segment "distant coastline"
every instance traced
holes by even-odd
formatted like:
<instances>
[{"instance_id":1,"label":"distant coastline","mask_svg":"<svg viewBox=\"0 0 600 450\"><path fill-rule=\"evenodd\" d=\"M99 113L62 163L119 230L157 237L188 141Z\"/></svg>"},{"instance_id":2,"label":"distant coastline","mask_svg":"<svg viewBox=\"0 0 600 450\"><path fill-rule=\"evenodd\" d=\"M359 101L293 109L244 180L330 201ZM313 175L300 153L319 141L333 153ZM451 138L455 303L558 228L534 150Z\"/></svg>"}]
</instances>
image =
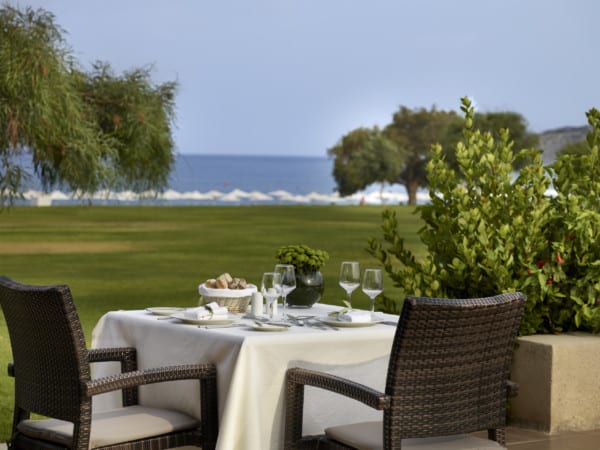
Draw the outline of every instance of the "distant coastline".
<instances>
[{"instance_id":1,"label":"distant coastline","mask_svg":"<svg viewBox=\"0 0 600 450\"><path fill-rule=\"evenodd\" d=\"M324 156L291 156L179 153L176 157L173 169L169 177L168 187L161 193L148 192L144 193L100 191L91 196L79 196L75 193L60 191L42 192L39 185L32 185L25 193L25 198L17 204L39 206L89 204L100 205L157 205L161 206L180 205L206 205L305 204L323 205L328 204L346 205L357 204L405 204L408 200L404 186L399 184L385 185L382 191L380 185L372 185L350 196L342 197L336 192L336 183L332 176L333 160ZM565 127L540 133L540 146L543 151L544 164L550 164L555 160L557 150L568 144L584 140L589 127ZM423 204L429 201L428 190L420 190L416 202Z\"/></svg>"}]
</instances>

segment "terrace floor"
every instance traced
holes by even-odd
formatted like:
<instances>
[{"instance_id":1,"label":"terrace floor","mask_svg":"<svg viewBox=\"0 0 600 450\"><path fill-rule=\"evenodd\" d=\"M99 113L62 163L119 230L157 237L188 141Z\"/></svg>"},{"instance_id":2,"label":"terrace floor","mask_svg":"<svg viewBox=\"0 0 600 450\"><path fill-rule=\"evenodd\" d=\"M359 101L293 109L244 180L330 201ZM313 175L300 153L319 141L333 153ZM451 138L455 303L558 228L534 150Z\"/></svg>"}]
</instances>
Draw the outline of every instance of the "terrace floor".
<instances>
[{"instance_id":1,"label":"terrace floor","mask_svg":"<svg viewBox=\"0 0 600 450\"><path fill-rule=\"evenodd\" d=\"M512 427L507 427L507 444L508 450L596 450L600 449L600 429L596 430L581 432L567 432L550 435L542 432ZM6 444L0 443L0 450L6 450ZM196 447L182 447L176 450L194 449Z\"/></svg>"},{"instance_id":2,"label":"terrace floor","mask_svg":"<svg viewBox=\"0 0 600 450\"><path fill-rule=\"evenodd\" d=\"M567 432L554 434L550 435L546 433L525 429L513 427L507 427L507 444L508 450L596 450L600 449L600 429L582 432Z\"/></svg>"}]
</instances>

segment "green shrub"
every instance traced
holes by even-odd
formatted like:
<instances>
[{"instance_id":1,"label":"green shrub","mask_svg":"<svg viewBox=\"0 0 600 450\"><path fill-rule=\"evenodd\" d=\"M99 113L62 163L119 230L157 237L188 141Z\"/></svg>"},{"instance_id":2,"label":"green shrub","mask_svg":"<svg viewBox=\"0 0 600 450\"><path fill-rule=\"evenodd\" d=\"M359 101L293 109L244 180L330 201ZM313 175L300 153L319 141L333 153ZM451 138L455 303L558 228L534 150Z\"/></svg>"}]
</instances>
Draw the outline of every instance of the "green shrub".
<instances>
[{"instance_id":1,"label":"green shrub","mask_svg":"<svg viewBox=\"0 0 600 450\"><path fill-rule=\"evenodd\" d=\"M531 149L513 150L508 129L500 130L496 141L491 133L472 129L473 109L468 99L464 97L461 108L465 115L463 138L455 148L455 164L448 163L439 145L433 146L427 172L431 202L416 209L425 224L418 234L428 250L427 256L419 260L404 245L404 239L400 236L395 212L390 209L384 211L382 223L383 239L370 239L368 252L380 261L389 275L404 294L443 297L480 297L516 290L524 292L528 298L520 332L524 334L557 332L576 329L600 331L600 215L600 165L598 159L598 138L600 127L600 114L594 109L587 114L593 129L588 139L590 151L584 155L564 155L552 166L544 168L539 151ZM384 309L397 310L397 303L390 299L384 299ZM556 198L545 195L552 183L557 192ZM518 165L522 167L517 174L513 168Z\"/></svg>"},{"instance_id":2,"label":"green shrub","mask_svg":"<svg viewBox=\"0 0 600 450\"><path fill-rule=\"evenodd\" d=\"M289 264L293 265L298 273L308 273L320 270L328 260L329 256L328 252L320 249L314 249L304 244L298 245L286 245L279 247L276 253L276 258L280 264Z\"/></svg>"},{"instance_id":3,"label":"green shrub","mask_svg":"<svg viewBox=\"0 0 600 450\"><path fill-rule=\"evenodd\" d=\"M600 111L593 109L586 114L591 128L587 140L588 151L580 154L562 155L549 169L557 195L552 201L552 214L546 233L549 244L545 252L540 255L537 282L528 279L524 285L532 297L544 299L548 302L557 306L549 310L547 319L550 325L545 331L555 331L581 329L600 332L600 162L599 158L600 128Z\"/></svg>"}]
</instances>

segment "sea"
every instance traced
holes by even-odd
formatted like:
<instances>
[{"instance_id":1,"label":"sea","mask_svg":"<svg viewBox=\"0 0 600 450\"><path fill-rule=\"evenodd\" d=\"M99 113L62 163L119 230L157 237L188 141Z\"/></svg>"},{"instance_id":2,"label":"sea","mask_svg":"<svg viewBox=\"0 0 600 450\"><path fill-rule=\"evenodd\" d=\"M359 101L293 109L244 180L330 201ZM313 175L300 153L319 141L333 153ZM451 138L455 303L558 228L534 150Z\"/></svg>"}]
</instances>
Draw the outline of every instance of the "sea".
<instances>
[{"instance_id":1,"label":"sea","mask_svg":"<svg viewBox=\"0 0 600 450\"><path fill-rule=\"evenodd\" d=\"M21 203L37 206L82 204L109 205L228 205L232 206L262 204L400 204L408 201L403 185L375 184L349 196L339 196L333 176L333 160L325 157L233 155L178 154L173 169L169 176L168 187L162 192L148 192L144 193L101 191L88 196L59 190L44 192L34 186L27 190ZM421 192L418 199L427 201L427 192Z\"/></svg>"}]
</instances>

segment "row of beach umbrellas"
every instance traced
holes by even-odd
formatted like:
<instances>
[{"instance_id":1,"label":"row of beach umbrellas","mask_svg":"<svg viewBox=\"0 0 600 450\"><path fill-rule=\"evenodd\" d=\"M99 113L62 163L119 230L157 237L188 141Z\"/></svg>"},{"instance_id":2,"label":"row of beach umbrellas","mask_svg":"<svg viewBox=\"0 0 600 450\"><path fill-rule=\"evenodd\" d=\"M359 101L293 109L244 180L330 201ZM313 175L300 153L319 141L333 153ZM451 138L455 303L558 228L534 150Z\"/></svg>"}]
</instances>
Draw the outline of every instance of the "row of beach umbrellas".
<instances>
[{"instance_id":1,"label":"row of beach umbrellas","mask_svg":"<svg viewBox=\"0 0 600 450\"><path fill-rule=\"evenodd\" d=\"M161 193L151 192L137 193L130 191L124 191L118 192L102 190L92 194L67 193L57 190L46 192L31 190L24 193L24 198L32 204L41 205L90 202L115 203L174 203L227 204L368 204L400 204L408 202L406 193L400 190L376 190L359 192L349 196L341 196L337 193L326 194L314 192L305 195L291 193L284 190L278 190L266 193L255 191L248 192L238 189L234 189L228 192L213 190L206 192L193 191L181 192L169 189ZM418 192L418 202L427 202L429 197L427 192Z\"/></svg>"}]
</instances>

